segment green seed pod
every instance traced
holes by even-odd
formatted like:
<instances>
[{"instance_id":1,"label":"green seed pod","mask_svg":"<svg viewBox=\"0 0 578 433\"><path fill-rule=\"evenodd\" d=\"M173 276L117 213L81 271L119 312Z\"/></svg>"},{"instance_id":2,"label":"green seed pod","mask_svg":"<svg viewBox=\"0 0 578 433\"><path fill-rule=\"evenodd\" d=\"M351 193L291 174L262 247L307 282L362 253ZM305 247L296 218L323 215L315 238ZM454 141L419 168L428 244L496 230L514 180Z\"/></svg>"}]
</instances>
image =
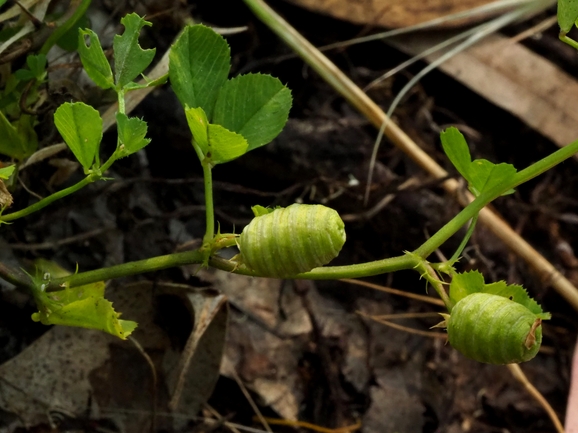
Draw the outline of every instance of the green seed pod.
<instances>
[{"instance_id":1,"label":"green seed pod","mask_svg":"<svg viewBox=\"0 0 578 433\"><path fill-rule=\"evenodd\" d=\"M338 255L345 241L344 223L335 210L321 205L312 205L294 204L286 208L276 209L270 213L254 218L249 225L245 227L238 241L242 263L262 275L268 277L284 278L293 276L323 265L329 262Z\"/></svg>"},{"instance_id":2,"label":"green seed pod","mask_svg":"<svg viewBox=\"0 0 578 433\"><path fill-rule=\"evenodd\" d=\"M450 344L466 356L477 361L492 364L506 364L523 362L532 359L538 352L542 339L541 319L524 306L505 297L486 293L474 293L463 297L453 308L450 316L446 320L447 330Z\"/></svg>"}]
</instances>

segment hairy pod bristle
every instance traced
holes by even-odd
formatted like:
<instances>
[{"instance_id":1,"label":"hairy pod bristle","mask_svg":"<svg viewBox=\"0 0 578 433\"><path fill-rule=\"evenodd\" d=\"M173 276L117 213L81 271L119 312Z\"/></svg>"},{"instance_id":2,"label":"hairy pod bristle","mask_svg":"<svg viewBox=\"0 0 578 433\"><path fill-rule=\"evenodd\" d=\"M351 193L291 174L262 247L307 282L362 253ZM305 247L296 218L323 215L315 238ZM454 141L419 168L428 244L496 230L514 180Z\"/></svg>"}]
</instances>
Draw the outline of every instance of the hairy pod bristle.
<instances>
[{"instance_id":1,"label":"hairy pod bristle","mask_svg":"<svg viewBox=\"0 0 578 433\"><path fill-rule=\"evenodd\" d=\"M532 359L538 352L542 338L541 319L524 306L505 297L486 293L475 293L466 296L457 303L453 308L447 324L448 337L451 345L466 356L480 362L495 364L519 363Z\"/></svg>"},{"instance_id":2,"label":"hairy pod bristle","mask_svg":"<svg viewBox=\"0 0 578 433\"><path fill-rule=\"evenodd\" d=\"M254 218L249 225L245 227L238 241L242 262L262 276L282 278L290 277L310 270L328 263L337 256L345 241L344 223L335 210L321 205L312 205L294 204L286 208L277 209L270 213Z\"/></svg>"}]
</instances>

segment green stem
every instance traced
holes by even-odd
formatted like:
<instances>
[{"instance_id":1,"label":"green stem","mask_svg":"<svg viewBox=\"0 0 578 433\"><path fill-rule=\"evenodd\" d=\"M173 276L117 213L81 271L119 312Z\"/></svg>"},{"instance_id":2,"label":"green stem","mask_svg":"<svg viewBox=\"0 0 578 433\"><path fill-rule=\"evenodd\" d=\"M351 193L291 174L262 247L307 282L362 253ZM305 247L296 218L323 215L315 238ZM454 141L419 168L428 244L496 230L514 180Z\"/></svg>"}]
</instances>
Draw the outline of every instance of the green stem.
<instances>
[{"instance_id":1,"label":"green stem","mask_svg":"<svg viewBox=\"0 0 578 433\"><path fill-rule=\"evenodd\" d=\"M452 264L458 260L472 235L475 229L476 224L478 219L478 215L475 215L472 219L469 226L465 236L455 252L449 260L449 263Z\"/></svg>"},{"instance_id":2,"label":"green stem","mask_svg":"<svg viewBox=\"0 0 578 433\"><path fill-rule=\"evenodd\" d=\"M205 191L206 213L206 232L203 239L203 245L207 245L213 241L214 235L214 207L213 198L212 175L212 169L209 160L205 158L201 162L203 170Z\"/></svg>"},{"instance_id":3,"label":"green stem","mask_svg":"<svg viewBox=\"0 0 578 433\"><path fill-rule=\"evenodd\" d=\"M0 216L0 222L9 222L33 213L49 205L55 201L58 200L75 192L89 184L101 178L100 174L96 173L91 173L78 183L55 193L21 210L15 212Z\"/></svg>"},{"instance_id":4,"label":"green stem","mask_svg":"<svg viewBox=\"0 0 578 433\"><path fill-rule=\"evenodd\" d=\"M534 178L574 155L578 150L578 141L575 141L570 144L560 149L528 167L516 173L511 180L495 187L481 194L443 227L417 249L413 252L420 256L426 258L446 241L471 219L475 216L488 204L508 191Z\"/></svg>"},{"instance_id":5,"label":"green stem","mask_svg":"<svg viewBox=\"0 0 578 433\"><path fill-rule=\"evenodd\" d=\"M566 36L566 33L561 32L559 36L559 39L563 42L569 45L575 49L578 50L578 42L574 41L574 40Z\"/></svg>"},{"instance_id":6,"label":"green stem","mask_svg":"<svg viewBox=\"0 0 578 433\"><path fill-rule=\"evenodd\" d=\"M331 266L316 268L309 272L298 275L294 278L302 279L323 280L329 279L352 278L356 278L372 276L402 270L415 268L419 264L419 260L408 254L370 262L344 266Z\"/></svg>"},{"instance_id":7,"label":"green stem","mask_svg":"<svg viewBox=\"0 0 578 433\"><path fill-rule=\"evenodd\" d=\"M118 99L118 112L124 114L126 113L125 96L126 92L124 89L120 89L122 90L119 90L117 95Z\"/></svg>"},{"instance_id":8,"label":"green stem","mask_svg":"<svg viewBox=\"0 0 578 433\"><path fill-rule=\"evenodd\" d=\"M413 253L371 262L346 266L333 266L317 268L309 272L298 275L294 278L320 280L329 279L366 277L400 270L416 268L421 264L423 260L471 219L488 203L495 198L524 182L530 180L568 158L578 151L578 140L569 145L557 151L516 174L512 180L481 195L472 202ZM52 281L50 288L68 281L74 286L153 271L179 265L201 263L205 260L205 252L197 251L173 254L82 273ZM209 264L214 267L226 271L245 275L260 276L255 273L243 268L228 260L215 256L210 259ZM210 202L212 211L212 194L210 194Z\"/></svg>"},{"instance_id":9,"label":"green stem","mask_svg":"<svg viewBox=\"0 0 578 433\"><path fill-rule=\"evenodd\" d=\"M430 264L425 261L420 261L418 265L416 266L416 270L420 272L421 276L427 280L432 286L436 291L438 295L444 303L448 312L452 312L451 311L453 304L443 286L443 283L439 280L438 276L435 271Z\"/></svg>"},{"instance_id":10,"label":"green stem","mask_svg":"<svg viewBox=\"0 0 578 433\"><path fill-rule=\"evenodd\" d=\"M199 264L203 262L204 258L204 254L199 250L195 250L165 255L127 263L114 266L76 274L65 277L52 280L46 289L48 291L55 291L60 290L67 285L70 287L75 287L116 278L125 277L190 264Z\"/></svg>"},{"instance_id":11,"label":"green stem","mask_svg":"<svg viewBox=\"0 0 578 433\"><path fill-rule=\"evenodd\" d=\"M0 263L0 277L6 281L18 287L32 289L36 286L35 285L30 276L24 272L20 270L11 268L3 263Z\"/></svg>"}]
</instances>

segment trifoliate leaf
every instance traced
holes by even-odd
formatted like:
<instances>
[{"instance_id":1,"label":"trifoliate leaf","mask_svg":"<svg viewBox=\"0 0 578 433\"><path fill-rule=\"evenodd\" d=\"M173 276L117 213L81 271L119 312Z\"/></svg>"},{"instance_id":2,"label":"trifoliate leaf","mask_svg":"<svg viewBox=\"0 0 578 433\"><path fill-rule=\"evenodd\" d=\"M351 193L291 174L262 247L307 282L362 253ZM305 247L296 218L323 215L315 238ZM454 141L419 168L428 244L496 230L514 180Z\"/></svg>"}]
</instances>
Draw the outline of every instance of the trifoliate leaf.
<instances>
[{"instance_id":1,"label":"trifoliate leaf","mask_svg":"<svg viewBox=\"0 0 578 433\"><path fill-rule=\"evenodd\" d=\"M469 189L476 197L482 193L511 180L517 171L513 165L504 163L496 164L484 159L479 159L472 161L468 146L464 137L457 128L451 127L441 133L441 140L444 151L452 163L463 177L467 180ZM513 193L513 190L509 190L503 194Z\"/></svg>"},{"instance_id":2,"label":"trifoliate leaf","mask_svg":"<svg viewBox=\"0 0 578 433\"><path fill-rule=\"evenodd\" d=\"M277 79L268 75L256 74L247 74L232 79L223 85L218 97L212 122L223 126L229 130L241 134L249 144L248 151L264 145L270 142L281 132L287 120L292 101L291 91Z\"/></svg>"},{"instance_id":3,"label":"trifoliate leaf","mask_svg":"<svg viewBox=\"0 0 578 433\"><path fill-rule=\"evenodd\" d=\"M117 88L122 88L129 83L146 69L153 60L156 50L150 49L143 50L140 46L138 41L140 30L145 26L152 26L150 22L146 21L135 13L131 13L121 19L121 23L125 28L123 35L115 35L113 43L115 67L115 79Z\"/></svg>"},{"instance_id":4,"label":"trifoliate leaf","mask_svg":"<svg viewBox=\"0 0 578 433\"><path fill-rule=\"evenodd\" d=\"M183 106L187 106L192 108L201 107L205 111L207 118L211 120L216 99L220 88L226 82L230 67L230 50L226 41L211 29L203 25L187 26L170 50L169 62L169 76L173 90Z\"/></svg>"},{"instance_id":5,"label":"trifoliate leaf","mask_svg":"<svg viewBox=\"0 0 578 433\"><path fill-rule=\"evenodd\" d=\"M54 115L55 124L57 128L64 140L83 167L86 173L90 169L102 139L102 119L97 110L81 102L75 103L64 103L57 109Z\"/></svg>"},{"instance_id":6,"label":"trifoliate leaf","mask_svg":"<svg viewBox=\"0 0 578 433\"><path fill-rule=\"evenodd\" d=\"M78 50L83 67L91 79L100 87L104 89L113 88L114 84L112 70L102 48L97 34L93 31L89 29L79 29L78 38Z\"/></svg>"}]
</instances>

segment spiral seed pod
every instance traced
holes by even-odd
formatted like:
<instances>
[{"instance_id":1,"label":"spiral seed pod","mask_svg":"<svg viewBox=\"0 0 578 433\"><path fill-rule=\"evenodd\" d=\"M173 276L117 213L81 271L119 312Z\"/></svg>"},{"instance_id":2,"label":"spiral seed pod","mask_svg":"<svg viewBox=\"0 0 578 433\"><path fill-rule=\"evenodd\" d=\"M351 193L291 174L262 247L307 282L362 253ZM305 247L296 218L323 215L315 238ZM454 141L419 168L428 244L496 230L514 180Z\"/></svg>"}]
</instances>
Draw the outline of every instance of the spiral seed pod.
<instances>
[{"instance_id":1,"label":"spiral seed pod","mask_svg":"<svg viewBox=\"0 0 578 433\"><path fill-rule=\"evenodd\" d=\"M277 209L270 213L254 218L249 225L245 227L238 241L241 259L246 266L266 277L286 278L305 272L328 263L337 256L345 241L344 223L335 210L321 205L312 205L294 204L286 208Z\"/></svg>"},{"instance_id":2,"label":"spiral seed pod","mask_svg":"<svg viewBox=\"0 0 578 433\"><path fill-rule=\"evenodd\" d=\"M519 363L532 359L538 352L542 339L541 319L524 306L504 297L485 293L475 293L464 297L453 308L449 317L446 322L450 344L466 356L477 361L492 364L500 364Z\"/></svg>"}]
</instances>

